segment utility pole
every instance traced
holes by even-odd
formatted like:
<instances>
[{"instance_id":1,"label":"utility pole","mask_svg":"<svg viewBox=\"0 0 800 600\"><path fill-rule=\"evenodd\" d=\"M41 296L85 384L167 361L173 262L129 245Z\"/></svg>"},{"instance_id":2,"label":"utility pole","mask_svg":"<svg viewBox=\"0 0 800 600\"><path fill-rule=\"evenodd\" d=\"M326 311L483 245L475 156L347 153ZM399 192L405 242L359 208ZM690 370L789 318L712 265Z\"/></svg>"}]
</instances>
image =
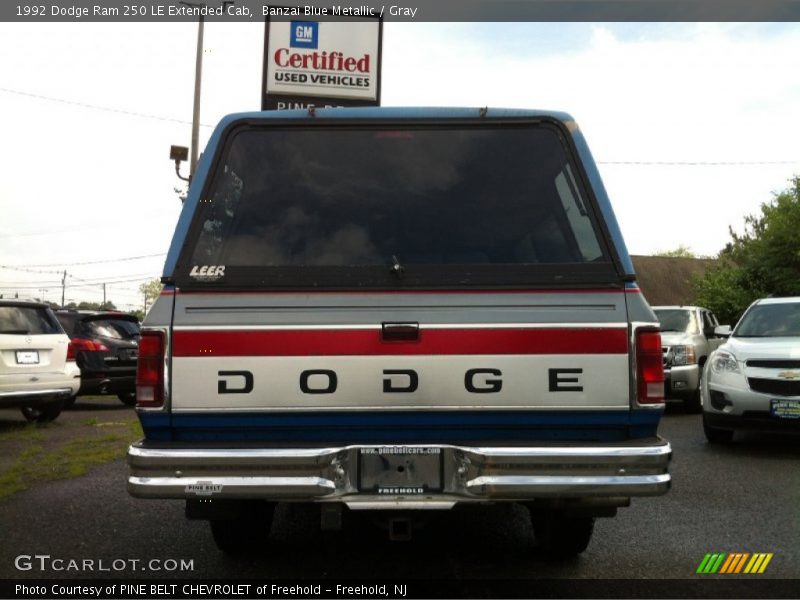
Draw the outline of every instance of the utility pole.
<instances>
[{"instance_id":1,"label":"utility pole","mask_svg":"<svg viewBox=\"0 0 800 600\"><path fill-rule=\"evenodd\" d=\"M191 146L190 168L189 177L190 181L194 174L198 160L199 148L198 149L199 139L200 101L202 72L203 47L204 27L204 17L202 12L199 17L198 28L196 56L195 82L194 95ZM206 8L207 4L200 2L192 2L185 0L180 0L179 3L187 6L199 8ZM222 2L222 7L223 13L229 4L235 3L230 0L226 0Z\"/></svg>"},{"instance_id":2,"label":"utility pole","mask_svg":"<svg viewBox=\"0 0 800 600\"><path fill-rule=\"evenodd\" d=\"M65 287L67 275L67 273L66 268L63 273L62 282L62 299L61 306L63 307L65 304Z\"/></svg>"},{"instance_id":3,"label":"utility pole","mask_svg":"<svg viewBox=\"0 0 800 600\"><path fill-rule=\"evenodd\" d=\"M106 283L103 283L103 304L105 307L106 301Z\"/></svg>"},{"instance_id":4,"label":"utility pole","mask_svg":"<svg viewBox=\"0 0 800 600\"><path fill-rule=\"evenodd\" d=\"M200 108L200 101L202 66L203 43L204 31L204 18L202 13L199 18L197 44L194 99L193 110L192 133L191 146L190 179L194 175L198 159L198 155Z\"/></svg>"}]
</instances>

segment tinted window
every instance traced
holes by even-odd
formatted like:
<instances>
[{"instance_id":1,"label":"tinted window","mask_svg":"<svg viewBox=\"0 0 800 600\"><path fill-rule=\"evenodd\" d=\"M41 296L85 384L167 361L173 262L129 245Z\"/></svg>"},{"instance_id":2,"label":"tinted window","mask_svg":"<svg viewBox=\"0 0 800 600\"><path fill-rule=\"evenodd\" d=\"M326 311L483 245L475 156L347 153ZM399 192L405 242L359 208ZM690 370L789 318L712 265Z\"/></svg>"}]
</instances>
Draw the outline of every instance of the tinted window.
<instances>
[{"instance_id":1,"label":"tinted window","mask_svg":"<svg viewBox=\"0 0 800 600\"><path fill-rule=\"evenodd\" d=\"M661 326L661 330L665 332L671 331L697 333L697 326L691 312L687 310L679 309L659 309L654 311L658 319Z\"/></svg>"},{"instance_id":2,"label":"tinted window","mask_svg":"<svg viewBox=\"0 0 800 600\"><path fill-rule=\"evenodd\" d=\"M72 336L74 331L76 318L74 314L58 312L55 313L57 318L68 335Z\"/></svg>"},{"instance_id":3,"label":"tinted window","mask_svg":"<svg viewBox=\"0 0 800 600\"><path fill-rule=\"evenodd\" d=\"M761 304L754 306L746 312L733 334L737 337L771 337L800 336L800 303L779 303L777 304Z\"/></svg>"},{"instance_id":4,"label":"tinted window","mask_svg":"<svg viewBox=\"0 0 800 600\"><path fill-rule=\"evenodd\" d=\"M6 306L0 306L0 334L25 334L29 335L44 334L56 334L63 333L58 323L47 309L38 307Z\"/></svg>"},{"instance_id":5,"label":"tinted window","mask_svg":"<svg viewBox=\"0 0 800 600\"><path fill-rule=\"evenodd\" d=\"M232 137L218 163L216 173L201 205L182 265L186 271L205 265L225 265L227 278L236 267L388 267L396 260L411 274L415 265L556 265L610 262L599 240L595 222L559 132L549 125L517 127L427 128L392 130L293 129L244 129Z\"/></svg>"},{"instance_id":6,"label":"tinted window","mask_svg":"<svg viewBox=\"0 0 800 600\"><path fill-rule=\"evenodd\" d=\"M109 319L103 319L101 320L95 320L85 321L83 326L88 335L98 336L115 339L128 340L133 340L138 338L139 334L139 329L137 324L129 321Z\"/></svg>"}]
</instances>

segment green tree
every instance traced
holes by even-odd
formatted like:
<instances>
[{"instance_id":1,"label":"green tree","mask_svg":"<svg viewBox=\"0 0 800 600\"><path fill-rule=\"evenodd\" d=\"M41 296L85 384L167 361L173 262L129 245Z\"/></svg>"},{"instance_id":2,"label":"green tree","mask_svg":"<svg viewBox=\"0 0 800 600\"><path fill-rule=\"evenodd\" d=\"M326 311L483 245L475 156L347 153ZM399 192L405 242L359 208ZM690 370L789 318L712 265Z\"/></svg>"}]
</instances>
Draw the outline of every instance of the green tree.
<instances>
[{"instance_id":1,"label":"green tree","mask_svg":"<svg viewBox=\"0 0 800 600\"><path fill-rule=\"evenodd\" d=\"M717 266L707 271L704 277L695 282L698 303L714 310L723 322L735 323L750 303L756 299L770 295L800 295L800 177L794 177L789 188L778 194L771 201L762 204L760 214L746 216L744 233L738 234L730 230L731 240L719 254Z\"/></svg>"},{"instance_id":2,"label":"green tree","mask_svg":"<svg viewBox=\"0 0 800 600\"><path fill-rule=\"evenodd\" d=\"M139 292L144 296L144 313L146 313L148 308L153 304L160 294L163 287L163 285L159 279L153 279L145 283L144 283L139 286Z\"/></svg>"}]
</instances>

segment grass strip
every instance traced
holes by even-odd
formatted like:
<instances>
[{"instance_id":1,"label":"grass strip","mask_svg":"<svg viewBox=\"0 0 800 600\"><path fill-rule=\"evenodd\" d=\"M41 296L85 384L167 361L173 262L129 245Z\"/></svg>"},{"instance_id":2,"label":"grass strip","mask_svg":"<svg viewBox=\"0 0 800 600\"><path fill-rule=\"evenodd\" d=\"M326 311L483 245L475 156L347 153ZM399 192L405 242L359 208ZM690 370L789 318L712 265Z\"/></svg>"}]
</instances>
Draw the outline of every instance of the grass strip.
<instances>
[{"instance_id":1,"label":"grass strip","mask_svg":"<svg viewBox=\"0 0 800 600\"><path fill-rule=\"evenodd\" d=\"M87 473L91 467L107 463L124 457L130 443L142 437L142 429L137 419L129 422L88 422L76 430L76 435L67 441L54 447L45 448L46 434L42 427L28 428L10 434L22 441L34 443L22 449L19 455L9 468L0 473L0 499L30 488L36 482L78 477ZM103 431L105 435L97 435L98 430Z\"/></svg>"}]
</instances>

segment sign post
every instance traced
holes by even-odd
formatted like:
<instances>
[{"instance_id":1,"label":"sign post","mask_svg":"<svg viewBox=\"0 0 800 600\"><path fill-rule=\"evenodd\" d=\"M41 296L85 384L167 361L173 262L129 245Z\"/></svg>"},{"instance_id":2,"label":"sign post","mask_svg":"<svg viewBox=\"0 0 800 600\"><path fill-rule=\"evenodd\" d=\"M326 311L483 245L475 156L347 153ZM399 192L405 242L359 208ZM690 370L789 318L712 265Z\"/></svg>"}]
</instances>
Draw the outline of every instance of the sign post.
<instances>
[{"instance_id":1,"label":"sign post","mask_svg":"<svg viewBox=\"0 0 800 600\"><path fill-rule=\"evenodd\" d=\"M380 79L382 32L382 21L377 18L355 18L343 21L282 20L268 18L265 25L264 60L262 87L262 110L347 106L378 106L380 102Z\"/></svg>"}]
</instances>

